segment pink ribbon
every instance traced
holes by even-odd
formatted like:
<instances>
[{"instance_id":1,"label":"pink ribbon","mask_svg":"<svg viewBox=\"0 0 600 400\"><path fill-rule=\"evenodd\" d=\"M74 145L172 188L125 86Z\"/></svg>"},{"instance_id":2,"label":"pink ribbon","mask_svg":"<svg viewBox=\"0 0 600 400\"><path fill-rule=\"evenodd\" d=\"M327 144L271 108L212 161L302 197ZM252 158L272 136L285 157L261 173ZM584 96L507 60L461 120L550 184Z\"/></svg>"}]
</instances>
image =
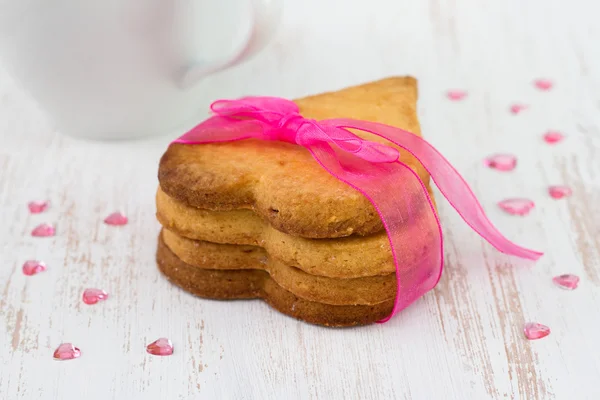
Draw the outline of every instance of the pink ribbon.
<instances>
[{"instance_id":1,"label":"pink ribbon","mask_svg":"<svg viewBox=\"0 0 600 400\"><path fill-rule=\"evenodd\" d=\"M379 215L387 233L396 269L397 293L392 313L380 323L384 322L435 286L439 280L443 269L443 242L441 226L426 187L415 172L401 161L397 148L360 138L347 128L368 132L383 138L412 154L428 172L442 194L471 228L501 252L535 261L543 254L520 247L503 236L488 219L472 191L462 177L436 149L420 137L401 129L378 123L349 119L333 119L317 121L302 117L296 104L288 100L270 97L247 97L237 100L220 100L213 103L210 108L216 115L201 123L172 143L199 144L253 139L282 141L304 146L328 173L357 190L371 202Z\"/></svg>"}]
</instances>

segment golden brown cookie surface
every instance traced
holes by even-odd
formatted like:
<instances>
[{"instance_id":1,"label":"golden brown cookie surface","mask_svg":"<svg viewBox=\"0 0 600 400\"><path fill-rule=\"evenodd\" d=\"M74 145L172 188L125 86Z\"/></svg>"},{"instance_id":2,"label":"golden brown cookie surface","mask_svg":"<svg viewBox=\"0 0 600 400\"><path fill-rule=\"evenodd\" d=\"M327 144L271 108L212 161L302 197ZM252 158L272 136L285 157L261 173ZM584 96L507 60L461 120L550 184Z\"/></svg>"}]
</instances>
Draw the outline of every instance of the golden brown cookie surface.
<instances>
[{"instance_id":1,"label":"golden brown cookie surface","mask_svg":"<svg viewBox=\"0 0 600 400\"><path fill-rule=\"evenodd\" d=\"M396 272L387 236L385 231L368 236L354 236L334 239L307 239L283 233L275 229L250 210L215 211L203 210L188 206L168 196L159 189L156 198L158 219L164 227L186 238L224 244L260 246L271 256L281 261L285 264L295 266L310 274L335 278L354 278L389 274ZM403 233L406 244L396 252L401 265L415 265L417 259L431 246L436 238L430 230L423 230L419 224L415 223L408 226Z\"/></svg>"},{"instance_id":2,"label":"golden brown cookie surface","mask_svg":"<svg viewBox=\"0 0 600 400\"><path fill-rule=\"evenodd\" d=\"M262 248L253 246L219 244L202 241L197 241L184 238L163 228L162 239L165 244L179 259L190 265L205 269L232 270L265 270L277 284L298 297L311 301L335 305L373 305L394 299L397 290L395 274L358 278L342 279L311 275L293 266L289 266L277 259L272 257Z\"/></svg>"},{"instance_id":3,"label":"golden brown cookie surface","mask_svg":"<svg viewBox=\"0 0 600 400\"><path fill-rule=\"evenodd\" d=\"M284 289L272 280L267 272L258 270L217 270L205 269L190 265L179 259L164 243L160 236L157 251L157 263L160 270L170 281L187 291L198 296L213 299L242 299L261 298L274 308L283 313L310 323L334 327L353 326L374 323L390 314L393 306L393 301L389 301L375 305L333 305L310 301L298 297Z\"/></svg>"},{"instance_id":4,"label":"golden brown cookie surface","mask_svg":"<svg viewBox=\"0 0 600 400\"><path fill-rule=\"evenodd\" d=\"M281 142L249 140L228 143L195 145L172 144L160 161L159 180L162 190L170 196L190 206L210 210L252 209L276 229L297 236L312 238L329 238L349 236L353 234L366 235L381 231L382 224L372 205L358 192L330 175L316 163L306 149L299 146ZM408 77L383 79L384 80L296 100L303 116L317 120L331 118L351 118L384 123L421 135L416 114L417 89L415 79ZM401 159L415 170L424 182L429 182L428 174L412 156L401 150ZM363 137L385 143L383 139L364 133L356 133ZM403 190L400 183L389 190Z\"/></svg>"}]
</instances>

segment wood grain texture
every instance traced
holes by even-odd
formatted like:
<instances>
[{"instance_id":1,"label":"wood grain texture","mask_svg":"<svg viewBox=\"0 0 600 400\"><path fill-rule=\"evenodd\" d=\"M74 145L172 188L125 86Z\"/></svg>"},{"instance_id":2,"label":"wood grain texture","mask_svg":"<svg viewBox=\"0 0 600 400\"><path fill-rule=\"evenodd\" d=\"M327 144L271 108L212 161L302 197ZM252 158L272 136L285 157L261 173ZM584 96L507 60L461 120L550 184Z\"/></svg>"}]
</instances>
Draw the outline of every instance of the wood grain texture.
<instances>
[{"instance_id":1,"label":"wood grain texture","mask_svg":"<svg viewBox=\"0 0 600 400\"><path fill-rule=\"evenodd\" d=\"M393 75L412 74L420 80L419 113L424 135L462 171L499 228L517 242L547 252L536 265L503 256L477 237L438 195L438 203L446 237L446 269L439 286L388 323L355 329L334 330L307 325L279 314L260 301L221 302L196 299L166 282L155 267L154 254L159 226L154 216L157 163L168 142L178 133L136 142L104 143L81 141L60 135L5 73L0 74L0 397L10 399L273 399L600 399L600 352L598 346L600 295L600 43L599 4L590 0L510 0L346 1L287 0L283 27L274 43L251 62L205 80L206 104L213 98L268 94L293 98ZM496 201L513 196L532 197L538 206L524 219L505 215L495 208ZM516 153L520 163L514 173L502 173L481 167L482 157L500 151ZM522 324L531 320L550 325L553 334L543 340L530 342L523 339ZM77 361L54 362L52 350L64 340L75 343L84 353ZM174 356L161 358L145 354L145 345L163 335L175 344ZM580 288L570 293L553 287L551 277L569 271L582 277ZM85 287L101 287L111 293L108 302L86 307L79 299ZM32 257L46 260L49 271L30 278L21 273L21 264ZM57 237L36 240L28 235L36 224L47 221L57 223ZM129 215L131 224L120 228L105 226L101 219L117 208ZM573 187L573 197L557 201L548 197L547 185L564 183ZM27 201L48 198L53 205L46 214L28 215ZM553 147L543 143L540 136L548 129L562 130L569 138ZM550 77L557 85L550 93L533 89L532 79ZM445 89L466 88L470 95L460 103L446 100ZM517 117L507 111L513 101L532 106Z\"/></svg>"}]
</instances>

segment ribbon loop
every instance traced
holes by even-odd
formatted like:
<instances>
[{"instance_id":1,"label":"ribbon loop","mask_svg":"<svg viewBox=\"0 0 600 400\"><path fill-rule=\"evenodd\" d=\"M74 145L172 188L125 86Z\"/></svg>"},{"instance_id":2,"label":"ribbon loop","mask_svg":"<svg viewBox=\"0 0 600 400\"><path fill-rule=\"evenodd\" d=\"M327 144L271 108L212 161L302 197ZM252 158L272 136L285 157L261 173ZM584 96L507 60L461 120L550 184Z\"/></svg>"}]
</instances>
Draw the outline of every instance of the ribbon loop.
<instances>
[{"instance_id":1,"label":"ribbon loop","mask_svg":"<svg viewBox=\"0 0 600 400\"><path fill-rule=\"evenodd\" d=\"M306 148L318 164L330 174L358 191L372 203L386 230L396 271L397 292L392 313L384 322L413 302L436 285L443 269L443 241L441 227L427 188L414 171L399 159L399 152L395 147L361 138L348 129L355 129L381 137L412 154L425 168L444 196L470 227L501 252L536 261L542 253L523 248L505 238L491 223L468 185L461 176L439 152L422 138L404 130L379 123L349 119L336 119L317 121L304 118L294 102L274 97L246 97L238 100L218 100L210 106L216 115L201 123L179 138L173 143L196 144L242 140L250 138L281 141L297 144Z\"/></svg>"}]
</instances>

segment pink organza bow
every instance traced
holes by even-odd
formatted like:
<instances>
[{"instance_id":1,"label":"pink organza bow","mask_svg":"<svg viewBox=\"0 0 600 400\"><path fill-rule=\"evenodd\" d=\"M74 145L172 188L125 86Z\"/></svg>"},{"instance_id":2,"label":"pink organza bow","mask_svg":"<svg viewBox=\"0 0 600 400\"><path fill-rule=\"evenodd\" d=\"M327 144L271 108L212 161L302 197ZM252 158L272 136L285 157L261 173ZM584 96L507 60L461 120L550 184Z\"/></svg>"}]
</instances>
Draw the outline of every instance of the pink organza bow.
<instances>
[{"instance_id":1,"label":"pink organza bow","mask_svg":"<svg viewBox=\"0 0 600 400\"><path fill-rule=\"evenodd\" d=\"M288 100L270 97L248 97L237 100L220 100L213 103L210 108L216 115L199 124L173 143L198 144L254 139L284 141L305 147L328 173L357 190L371 202L381 219L387 233L396 269L397 293L392 313L380 322L384 322L435 286L439 280L443 267L443 244L441 227L426 186L414 171L399 158L399 151L394 147L360 138L347 129L353 129L371 133L385 139L412 154L428 172L440 191L470 227L501 252L536 261L543 253L522 248L507 239L492 225L465 180L440 153L422 138L404 130L378 123L349 119L333 119L317 121L302 117L296 104Z\"/></svg>"}]
</instances>

